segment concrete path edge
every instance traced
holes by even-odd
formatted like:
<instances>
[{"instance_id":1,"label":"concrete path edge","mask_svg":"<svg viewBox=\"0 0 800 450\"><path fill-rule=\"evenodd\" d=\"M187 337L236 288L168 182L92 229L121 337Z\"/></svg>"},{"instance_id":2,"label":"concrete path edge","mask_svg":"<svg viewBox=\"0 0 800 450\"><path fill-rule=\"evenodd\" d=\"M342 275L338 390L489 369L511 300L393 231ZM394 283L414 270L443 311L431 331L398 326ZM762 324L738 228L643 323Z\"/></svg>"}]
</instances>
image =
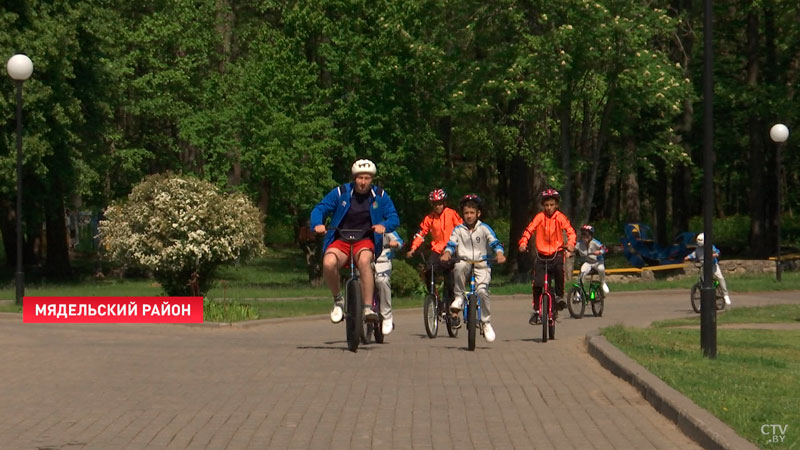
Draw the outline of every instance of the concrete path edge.
<instances>
[{"instance_id":1,"label":"concrete path edge","mask_svg":"<svg viewBox=\"0 0 800 450\"><path fill-rule=\"evenodd\" d=\"M691 439L706 449L759 449L756 445L738 435L732 428L651 373L609 342L600 334L600 330L594 330L586 334L585 342L588 353L610 372L632 385L659 413L672 422Z\"/></svg>"}]
</instances>

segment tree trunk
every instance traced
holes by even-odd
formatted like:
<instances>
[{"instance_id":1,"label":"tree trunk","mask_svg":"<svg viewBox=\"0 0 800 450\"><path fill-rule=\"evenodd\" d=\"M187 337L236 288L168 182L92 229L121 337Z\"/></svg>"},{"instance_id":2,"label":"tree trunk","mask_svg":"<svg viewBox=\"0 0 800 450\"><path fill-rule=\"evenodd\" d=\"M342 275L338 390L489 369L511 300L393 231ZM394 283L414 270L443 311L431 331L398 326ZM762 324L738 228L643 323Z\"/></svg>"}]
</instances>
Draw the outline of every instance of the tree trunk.
<instances>
[{"instance_id":1,"label":"tree trunk","mask_svg":"<svg viewBox=\"0 0 800 450\"><path fill-rule=\"evenodd\" d=\"M672 243L668 236L667 215L668 204L667 203L667 190L665 185L660 184L652 185L654 189L654 193L655 237L658 243L664 245ZM656 168L658 180L669 180L669 175L666 170L664 161L657 157L654 162Z\"/></svg>"},{"instance_id":2,"label":"tree trunk","mask_svg":"<svg viewBox=\"0 0 800 450\"><path fill-rule=\"evenodd\" d=\"M2 237L6 260L6 266L12 269L16 267L16 244L17 240L16 231L16 212L12 203L3 200L0 204L0 230L2 233Z\"/></svg>"},{"instance_id":3,"label":"tree trunk","mask_svg":"<svg viewBox=\"0 0 800 450\"><path fill-rule=\"evenodd\" d=\"M63 199L58 195L45 202L45 216L47 245L46 258L46 266L45 270L49 275L57 277L64 277L71 274L71 269L67 239L67 235L68 231L66 227L65 214Z\"/></svg>"},{"instance_id":4,"label":"tree trunk","mask_svg":"<svg viewBox=\"0 0 800 450\"><path fill-rule=\"evenodd\" d=\"M767 163L763 143L764 128L755 108L749 108L748 124L750 176L750 211L751 221L750 236L751 252L754 256L762 258L768 256L773 252L775 241L770 239L768 198L773 196L768 194L769 187L765 175L765 167ZM758 17L752 10L747 17L746 33L747 37L747 78L746 83L751 90L755 90L758 84L760 47L759 42L759 22Z\"/></svg>"},{"instance_id":5,"label":"tree trunk","mask_svg":"<svg viewBox=\"0 0 800 450\"><path fill-rule=\"evenodd\" d=\"M572 193L573 179L573 175L571 167L571 153L572 149L571 126L571 103L572 99L569 90L562 92L558 113L560 124L560 145L562 164L562 169L564 173L564 187L561 194L560 208L568 217L572 217L573 209Z\"/></svg>"},{"instance_id":6,"label":"tree trunk","mask_svg":"<svg viewBox=\"0 0 800 450\"><path fill-rule=\"evenodd\" d=\"M624 163L622 177L622 217L625 222L639 222L641 219L641 206L639 194L639 187L637 175L636 158L636 145L633 137L626 137L624 145Z\"/></svg>"},{"instance_id":7,"label":"tree trunk","mask_svg":"<svg viewBox=\"0 0 800 450\"><path fill-rule=\"evenodd\" d=\"M609 86L606 104L604 106L600 126L594 139L591 139L591 159L590 172L584 188L583 203L580 204L579 219L577 223L586 223L590 218L591 208L594 201L594 197L601 160L601 153L606 147L608 139L608 132L610 120L613 108L613 100L616 83L613 79Z\"/></svg>"},{"instance_id":8,"label":"tree trunk","mask_svg":"<svg viewBox=\"0 0 800 450\"><path fill-rule=\"evenodd\" d=\"M529 254L519 254L517 247L517 243L526 227L532 218L530 214L531 201L530 178L530 167L523 156L519 155L512 158L509 174L511 188L509 194L511 216L510 221L510 230L508 239L507 254L510 265L509 271L514 274L514 280L518 282L525 282L530 280L530 274L532 266Z\"/></svg>"},{"instance_id":9,"label":"tree trunk","mask_svg":"<svg viewBox=\"0 0 800 450\"><path fill-rule=\"evenodd\" d=\"M259 191L258 208L265 217L267 215L270 202L271 187L269 182L266 180L261 180L259 187Z\"/></svg>"}]
</instances>

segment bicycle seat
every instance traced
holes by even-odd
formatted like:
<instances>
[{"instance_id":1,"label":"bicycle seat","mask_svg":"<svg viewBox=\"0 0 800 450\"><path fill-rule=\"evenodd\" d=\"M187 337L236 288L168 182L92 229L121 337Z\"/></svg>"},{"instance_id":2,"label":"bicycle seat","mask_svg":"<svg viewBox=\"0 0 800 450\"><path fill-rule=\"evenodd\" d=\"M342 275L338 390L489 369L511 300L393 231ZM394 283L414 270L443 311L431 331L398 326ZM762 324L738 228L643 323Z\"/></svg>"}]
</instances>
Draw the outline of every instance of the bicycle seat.
<instances>
[{"instance_id":1,"label":"bicycle seat","mask_svg":"<svg viewBox=\"0 0 800 450\"><path fill-rule=\"evenodd\" d=\"M351 244L363 239L367 232L366 230L350 229L338 229L339 239L347 243Z\"/></svg>"},{"instance_id":2,"label":"bicycle seat","mask_svg":"<svg viewBox=\"0 0 800 450\"><path fill-rule=\"evenodd\" d=\"M587 276L598 275L598 271L594 267L586 274Z\"/></svg>"}]
</instances>

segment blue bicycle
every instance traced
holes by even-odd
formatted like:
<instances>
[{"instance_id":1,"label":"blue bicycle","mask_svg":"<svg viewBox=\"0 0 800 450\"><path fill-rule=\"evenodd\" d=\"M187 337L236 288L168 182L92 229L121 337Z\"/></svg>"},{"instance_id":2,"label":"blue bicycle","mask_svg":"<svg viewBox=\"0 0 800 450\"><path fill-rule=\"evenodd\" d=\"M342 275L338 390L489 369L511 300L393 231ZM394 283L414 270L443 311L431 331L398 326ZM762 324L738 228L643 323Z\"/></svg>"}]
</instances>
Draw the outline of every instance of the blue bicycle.
<instances>
[{"instance_id":1,"label":"blue bicycle","mask_svg":"<svg viewBox=\"0 0 800 450\"><path fill-rule=\"evenodd\" d=\"M474 268L476 264L485 263L489 261L488 259L474 260L460 257L456 259L470 264L470 290L466 294L466 306L463 310L463 320L467 327L468 345L468 350L474 351L476 343L476 338L479 331L482 337L484 333L483 327L477 326L481 321L481 304L480 297L477 293L476 288L476 280L474 272Z\"/></svg>"}]
</instances>

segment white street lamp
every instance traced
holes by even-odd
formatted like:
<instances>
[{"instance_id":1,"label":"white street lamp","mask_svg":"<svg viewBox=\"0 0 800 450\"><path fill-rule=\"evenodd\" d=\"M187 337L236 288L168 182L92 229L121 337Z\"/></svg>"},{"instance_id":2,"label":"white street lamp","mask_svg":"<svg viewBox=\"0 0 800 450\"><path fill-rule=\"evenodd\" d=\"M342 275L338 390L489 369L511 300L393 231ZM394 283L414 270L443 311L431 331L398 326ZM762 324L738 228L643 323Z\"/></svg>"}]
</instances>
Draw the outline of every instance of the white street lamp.
<instances>
[{"instance_id":1,"label":"white street lamp","mask_svg":"<svg viewBox=\"0 0 800 450\"><path fill-rule=\"evenodd\" d=\"M17 162L16 166L17 184L16 232L17 236L16 249L16 304L21 305L23 300L24 292L24 282L23 259L22 254L23 248L22 219L22 87L25 80L29 79L33 71L33 64L28 56L22 54L18 54L11 57L7 63L7 71L10 77L15 81L16 87L16 97L17 109L16 113L17 123Z\"/></svg>"},{"instance_id":2,"label":"white street lamp","mask_svg":"<svg viewBox=\"0 0 800 450\"><path fill-rule=\"evenodd\" d=\"M782 148L789 136L789 129L783 124L774 124L770 130L770 139L777 144L776 153L777 203L776 220L777 247L776 262L776 280L781 281L782 276L781 253L781 219L782 197L782 165L781 158Z\"/></svg>"}]
</instances>

